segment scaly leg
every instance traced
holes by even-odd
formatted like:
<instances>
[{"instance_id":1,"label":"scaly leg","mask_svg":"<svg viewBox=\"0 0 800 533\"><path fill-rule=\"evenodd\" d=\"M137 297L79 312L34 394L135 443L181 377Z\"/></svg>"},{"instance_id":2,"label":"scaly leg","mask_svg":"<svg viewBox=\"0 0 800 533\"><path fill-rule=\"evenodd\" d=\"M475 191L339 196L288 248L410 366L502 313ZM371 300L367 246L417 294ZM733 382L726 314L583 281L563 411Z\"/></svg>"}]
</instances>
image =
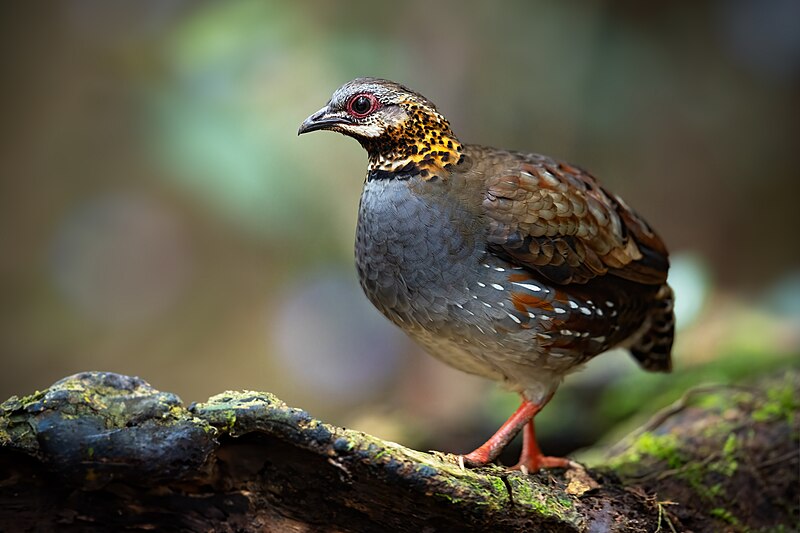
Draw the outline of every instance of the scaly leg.
<instances>
[{"instance_id":1,"label":"scaly leg","mask_svg":"<svg viewBox=\"0 0 800 533\"><path fill-rule=\"evenodd\" d=\"M477 449L463 456L465 465L474 467L485 465L495 460L502 451L523 428L523 448L519 463L514 468L535 472L542 468L569 467L569 460L561 458L544 456L541 452L536 441L533 418L550 399L553 395L549 395L541 404L533 403L524 398L520 406L514 414L500 427L496 433Z\"/></svg>"},{"instance_id":2,"label":"scaly leg","mask_svg":"<svg viewBox=\"0 0 800 533\"><path fill-rule=\"evenodd\" d=\"M534 421L532 418L525 426L523 430L523 443L522 452L519 461L513 468L532 473L537 471L541 468L568 468L571 462L565 458L548 456L544 456L541 451L536 440Z\"/></svg>"},{"instance_id":3,"label":"scaly leg","mask_svg":"<svg viewBox=\"0 0 800 533\"><path fill-rule=\"evenodd\" d=\"M501 452L540 409L540 406L524 399L522 403L515 413L499 428L497 432L478 448L471 452L463 456L464 462L467 466L482 466L494 461Z\"/></svg>"}]
</instances>

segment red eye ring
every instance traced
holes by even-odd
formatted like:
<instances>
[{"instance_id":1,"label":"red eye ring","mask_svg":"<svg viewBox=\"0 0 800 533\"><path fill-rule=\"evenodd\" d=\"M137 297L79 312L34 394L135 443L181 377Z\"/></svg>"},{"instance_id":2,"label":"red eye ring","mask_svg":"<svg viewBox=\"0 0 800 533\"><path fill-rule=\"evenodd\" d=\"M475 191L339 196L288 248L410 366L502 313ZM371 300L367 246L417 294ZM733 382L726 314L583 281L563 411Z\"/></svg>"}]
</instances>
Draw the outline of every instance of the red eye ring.
<instances>
[{"instance_id":1,"label":"red eye ring","mask_svg":"<svg viewBox=\"0 0 800 533\"><path fill-rule=\"evenodd\" d=\"M357 118L363 118L374 112L379 107L379 103L377 99L373 94L367 93L361 93L355 95L348 100L346 108L349 114Z\"/></svg>"}]
</instances>

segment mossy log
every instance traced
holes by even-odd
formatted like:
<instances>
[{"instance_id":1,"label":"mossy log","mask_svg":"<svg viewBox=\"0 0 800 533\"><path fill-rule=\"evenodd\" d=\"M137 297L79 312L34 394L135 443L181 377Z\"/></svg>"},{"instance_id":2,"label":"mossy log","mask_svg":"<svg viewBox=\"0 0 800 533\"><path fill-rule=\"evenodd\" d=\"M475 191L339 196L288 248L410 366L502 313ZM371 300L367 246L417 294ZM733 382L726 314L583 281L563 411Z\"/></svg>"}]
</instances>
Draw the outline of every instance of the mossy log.
<instances>
[{"instance_id":1,"label":"mossy log","mask_svg":"<svg viewBox=\"0 0 800 533\"><path fill-rule=\"evenodd\" d=\"M419 452L355 431L328 425L268 394L257 392L227 392L186 408L175 395L157 391L139 378L90 371L65 378L46 390L23 398L13 397L0 405L0 531L109 531L145 529L163 531L627 531L792 531L798 524L798 389L800 374L794 371L745 387L716 387L692 392L613 450L606 464L590 469L556 470L529 475L496 466L464 471L454 455Z\"/></svg>"}]
</instances>

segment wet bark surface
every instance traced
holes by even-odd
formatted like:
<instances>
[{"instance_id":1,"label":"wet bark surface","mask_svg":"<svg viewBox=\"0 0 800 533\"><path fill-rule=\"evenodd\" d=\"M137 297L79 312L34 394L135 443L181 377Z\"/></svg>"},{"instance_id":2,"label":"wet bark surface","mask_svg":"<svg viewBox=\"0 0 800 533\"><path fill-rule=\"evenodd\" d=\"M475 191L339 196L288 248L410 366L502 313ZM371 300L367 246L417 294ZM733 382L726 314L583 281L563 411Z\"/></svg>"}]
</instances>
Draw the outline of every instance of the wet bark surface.
<instances>
[{"instance_id":1,"label":"wet bark surface","mask_svg":"<svg viewBox=\"0 0 800 533\"><path fill-rule=\"evenodd\" d=\"M139 378L92 371L65 378L48 389L23 398L13 397L0 405L0 531L101 531L134 530L206 531L642 531L697 531L794 530L798 523L800 418L798 414L799 373L792 371L743 387L709 387L691 392L611 450L606 462L596 468L544 471L529 476L497 466L464 471L452 455L418 452L362 433L328 425L264 392L226 392L199 404L184 406L175 395L157 391Z\"/></svg>"}]
</instances>

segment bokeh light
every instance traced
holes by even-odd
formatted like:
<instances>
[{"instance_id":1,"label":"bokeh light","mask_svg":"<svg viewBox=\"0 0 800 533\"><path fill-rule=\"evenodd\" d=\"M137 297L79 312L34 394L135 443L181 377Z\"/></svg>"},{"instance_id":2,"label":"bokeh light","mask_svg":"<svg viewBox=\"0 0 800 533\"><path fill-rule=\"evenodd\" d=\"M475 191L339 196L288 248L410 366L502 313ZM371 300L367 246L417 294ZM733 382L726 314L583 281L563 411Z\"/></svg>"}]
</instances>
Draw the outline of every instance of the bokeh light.
<instances>
[{"instance_id":1,"label":"bokeh light","mask_svg":"<svg viewBox=\"0 0 800 533\"><path fill-rule=\"evenodd\" d=\"M295 286L289 287L278 300L279 316L270 321L269 336L275 344L275 356L294 382L303 389L316 391L331 402L345 405L366 400L391 386L392 379L399 369L401 353L408 348L406 337L375 310L364 297L353 276L340 275L334 269L304 275Z\"/></svg>"},{"instance_id":2,"label":"bokeh light","mask_svg":"<svg viewBox=\"0 0 800 533\"><path fill-rule=\"evenodd\" d=\"M153 319L174 303L186 287L191 271L191 256L186 238L173 214L155 200L129 193L118 192L90 199L76 208L60 226L52 245L51 266L53 279L68 301L72 309L95 321L104 322L120 322Z\"/></svg>"}]
</instances>

